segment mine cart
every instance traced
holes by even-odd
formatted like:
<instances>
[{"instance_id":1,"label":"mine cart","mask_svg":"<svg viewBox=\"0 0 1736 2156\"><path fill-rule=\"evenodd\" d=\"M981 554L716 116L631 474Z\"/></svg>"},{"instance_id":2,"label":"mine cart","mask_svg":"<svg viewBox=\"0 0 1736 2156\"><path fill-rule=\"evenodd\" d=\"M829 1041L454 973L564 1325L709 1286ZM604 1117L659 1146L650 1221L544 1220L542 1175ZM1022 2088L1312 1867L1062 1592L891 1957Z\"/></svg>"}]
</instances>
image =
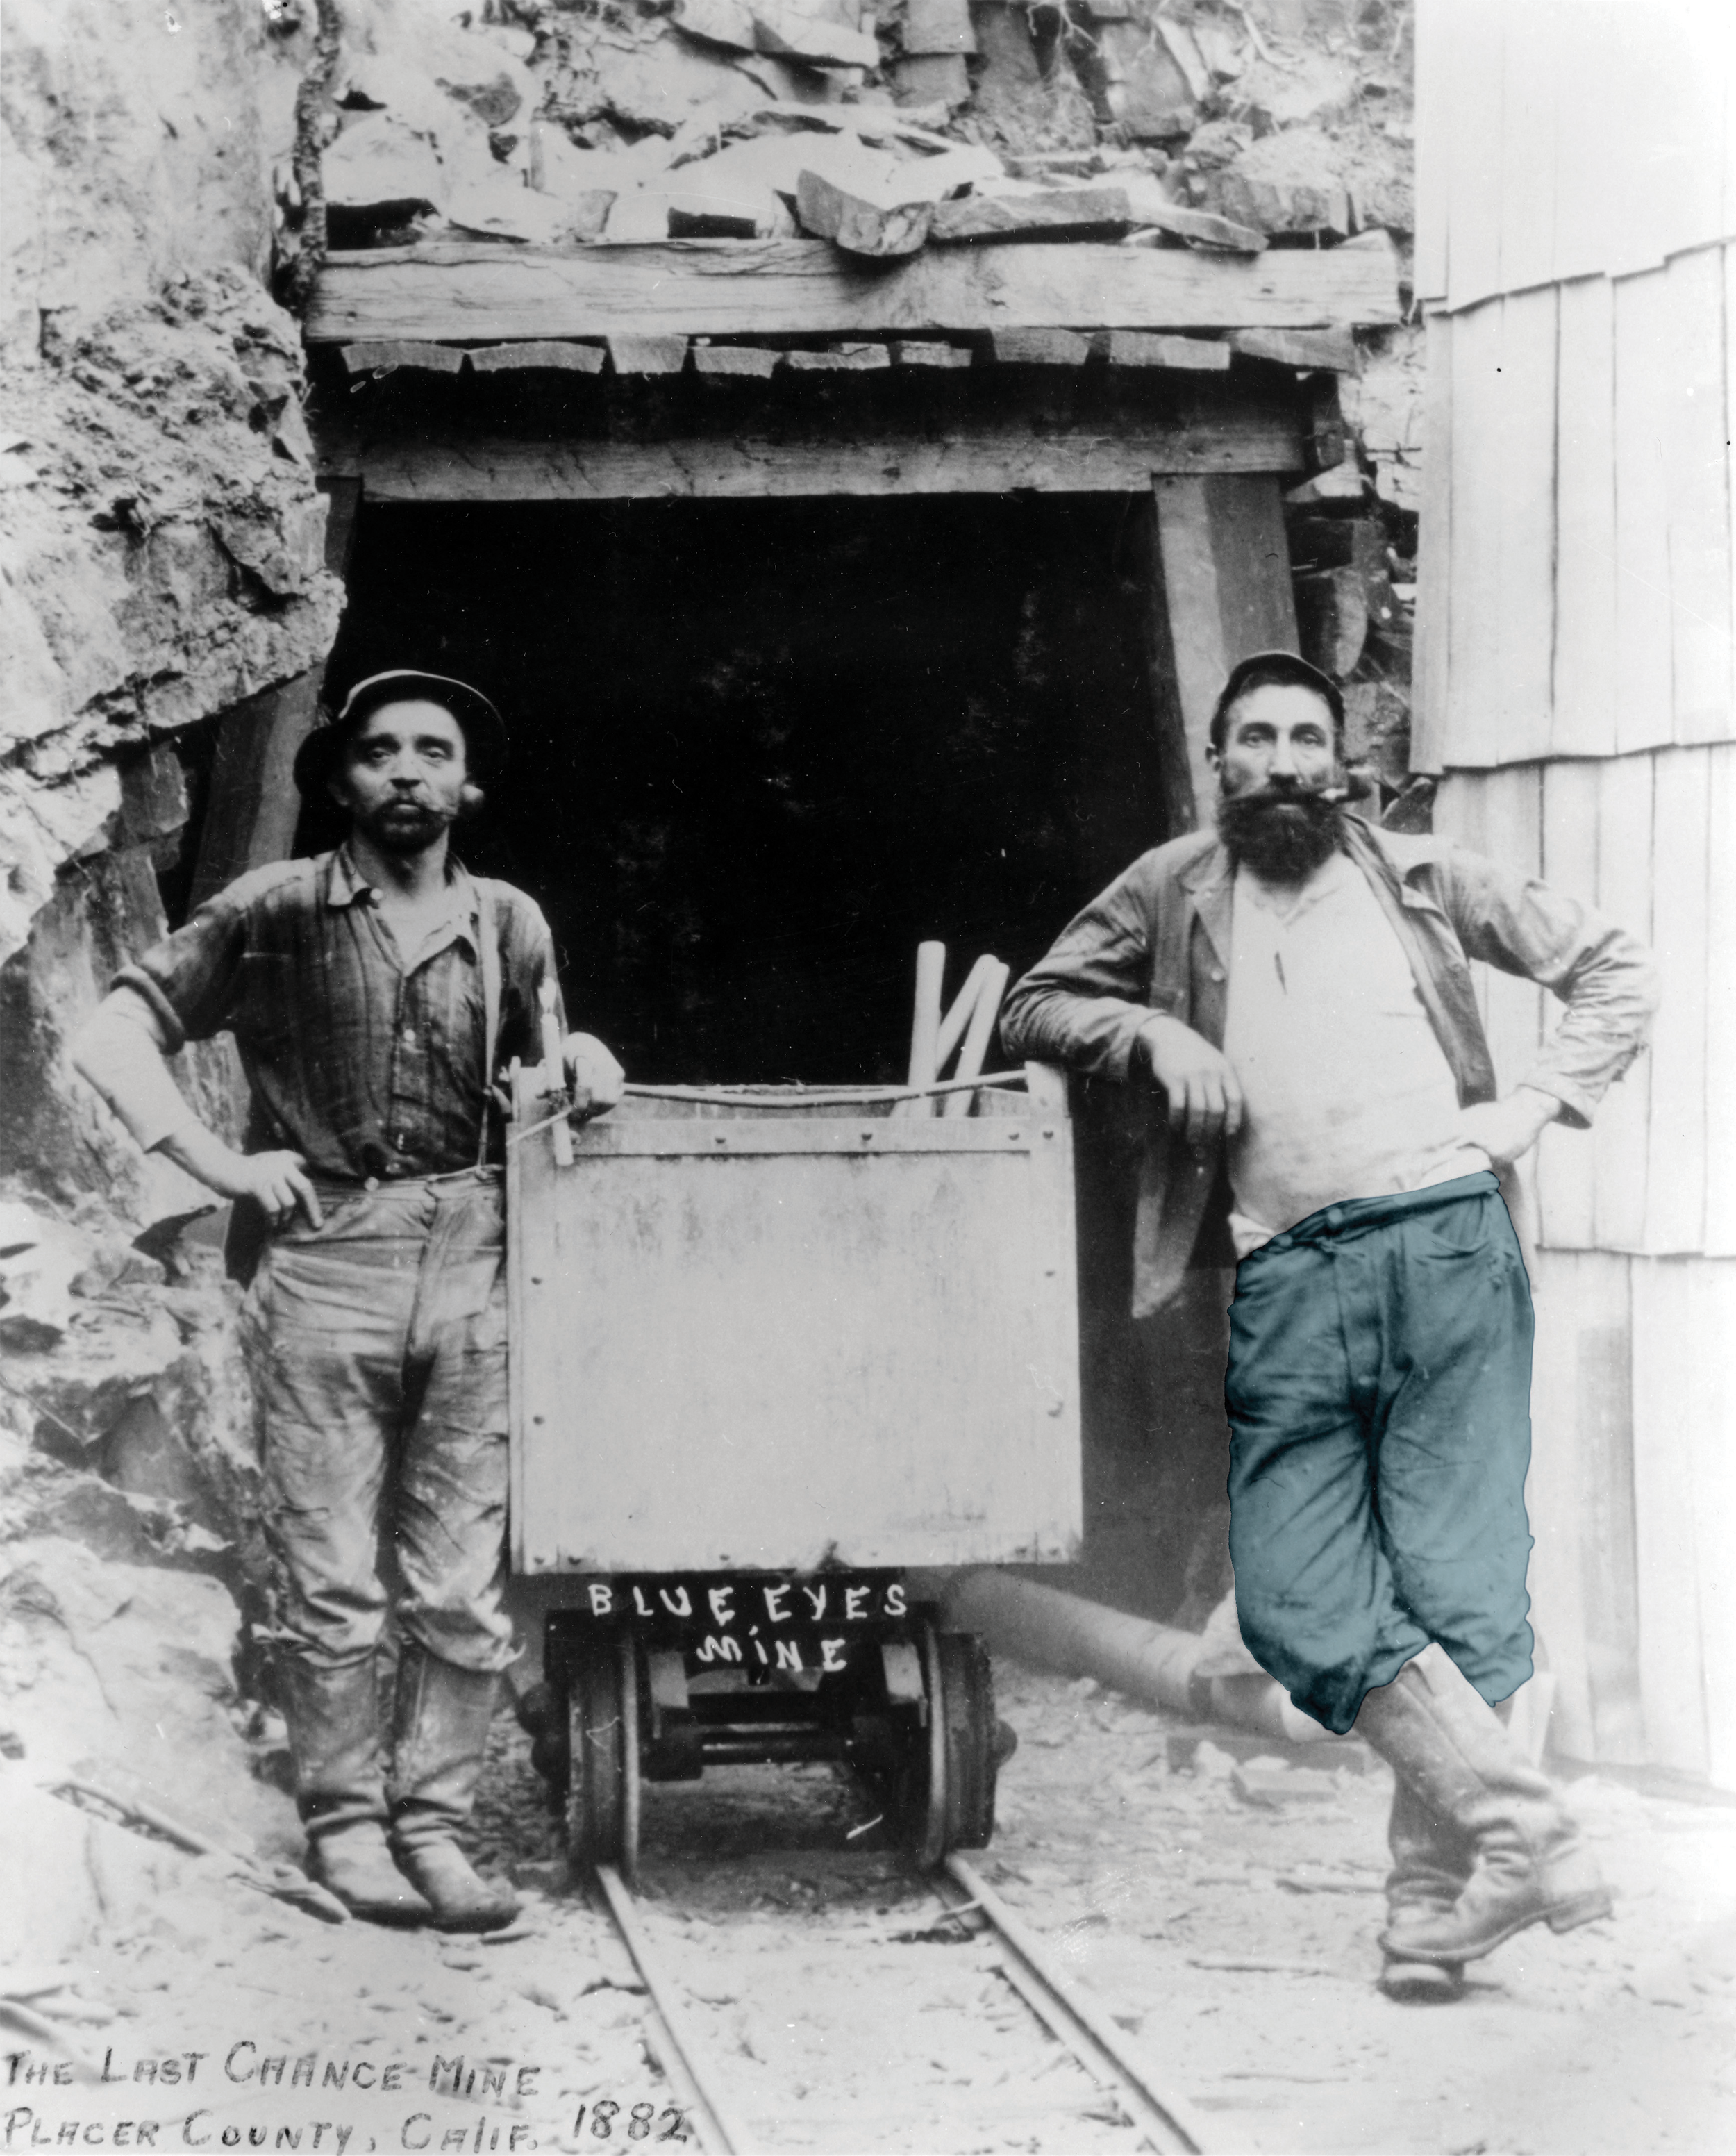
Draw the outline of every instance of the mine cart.
<instances>
[{"instance_id":1,"label":"mine cart","mask_svg":"<svg viewBox=\"0 0 1736 2156\"><path fill-rule=\"evenodd\" d=\"M554 1762L576 1861L633 1865L641 1781L689 1780L724 1763L839 1759L858 1770L922 1861L986 1843L992 1827L996 1744L989 1660L980 1640L941 1623L939 1569L987 1562L1065 1560L1077 1549L1082 1507L1071 1127L1060 1074L1031 1065L1014 1087L983 1087L966 1114L938 1102L793 1087L633 1095L611 1115L575 1128L540 1068L515 1072L508 1175L514 1568L543 1584Z\"/></svg>"}]
</instances>

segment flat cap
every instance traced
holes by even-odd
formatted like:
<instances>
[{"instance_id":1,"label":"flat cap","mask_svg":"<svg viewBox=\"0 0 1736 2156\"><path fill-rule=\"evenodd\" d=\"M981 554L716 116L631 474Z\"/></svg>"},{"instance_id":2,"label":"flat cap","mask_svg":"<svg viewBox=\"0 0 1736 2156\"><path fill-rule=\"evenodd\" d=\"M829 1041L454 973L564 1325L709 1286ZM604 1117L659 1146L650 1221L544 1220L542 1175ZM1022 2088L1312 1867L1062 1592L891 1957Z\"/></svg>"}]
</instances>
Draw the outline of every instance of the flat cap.
<instances>
[{"instance_id":1,"label":"flat cap","mask_svg":"<svg viewBox=\"0 0 1736 2156\"><path fill-rule=\"evenodd\" d=\"M391 669L369 676L353 685L335 716L310 732L298 748L293 767L294 783L304 797L323 794L346 735L382 706L398 701L426 701L448 711L465 737L468 761L474 773L495 771L506 761L507 737L503 719L492 701L473 685L451 677L414 669Z\"/></svg>"}]
</instances>

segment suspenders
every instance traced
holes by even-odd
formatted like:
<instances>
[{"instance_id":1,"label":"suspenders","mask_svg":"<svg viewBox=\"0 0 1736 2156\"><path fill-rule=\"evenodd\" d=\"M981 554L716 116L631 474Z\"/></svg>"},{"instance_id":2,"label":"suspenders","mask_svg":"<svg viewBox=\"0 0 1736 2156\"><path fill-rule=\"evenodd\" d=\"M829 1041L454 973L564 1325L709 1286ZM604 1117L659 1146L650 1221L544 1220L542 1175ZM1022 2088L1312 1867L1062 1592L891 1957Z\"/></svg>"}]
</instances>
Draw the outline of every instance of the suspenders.
<instances>
[{"instance_id":1,"label":"suspenders","mask_svg":"<svg viewBox=\"0 0 1736 2156\"><path fill-rule=\"evenodd\" d=\"M490 1111L494 1100L494 1070L499 1029L501 997L501 970L492 887L488 879L477 878L478 930L484 1009L484 1037L483 1065L483 1102L476 1165L480 1168L487 1163Z\"/></svg>"}]
</instances>

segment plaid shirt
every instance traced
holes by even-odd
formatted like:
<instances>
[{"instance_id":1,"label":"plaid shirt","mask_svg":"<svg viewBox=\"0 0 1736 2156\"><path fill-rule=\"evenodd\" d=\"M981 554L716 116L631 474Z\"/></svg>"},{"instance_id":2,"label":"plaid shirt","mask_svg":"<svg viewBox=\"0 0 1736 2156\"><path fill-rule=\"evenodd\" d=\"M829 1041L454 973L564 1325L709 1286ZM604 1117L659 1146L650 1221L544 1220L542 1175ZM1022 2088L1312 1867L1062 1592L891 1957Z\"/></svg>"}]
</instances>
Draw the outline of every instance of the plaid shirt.
<instances>
[{"instance_id":1,"label":"plaid shirt","mask_svg":"<svg viewBox=\"0 0 1736 2156\"><path fill-rule=\"evenodd\" d=\"M233 1034L253 1096L248 1149L285 1146L301 1152L315 1176L337 1181L445 1173L475 1163L485 1108L484 990L478 955L479 884L456 862L448 868L449 911L414 952L402 952L346 848L317 858L277 863L240 878L199 908L192 920L116 976L149 1000L168 1027L172 1050L226 1029ZM497 1061L540 1059L540 987L556 975L552 940L540 909L510 885L489 885L502 966ZM500 1157L499 1131L491 1133L491 1157Z\"/></svg>"}]
</instances>

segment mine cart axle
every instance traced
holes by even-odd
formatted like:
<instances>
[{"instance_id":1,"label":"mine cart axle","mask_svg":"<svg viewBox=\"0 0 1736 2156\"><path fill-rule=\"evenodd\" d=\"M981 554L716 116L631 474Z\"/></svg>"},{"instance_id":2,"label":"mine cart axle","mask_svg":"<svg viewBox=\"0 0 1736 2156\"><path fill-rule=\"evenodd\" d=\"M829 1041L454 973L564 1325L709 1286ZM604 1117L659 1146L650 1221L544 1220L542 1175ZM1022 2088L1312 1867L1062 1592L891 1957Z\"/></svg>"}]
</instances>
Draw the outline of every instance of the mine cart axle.
<instances>
[{"instance_id":1,"label":"mine cart axle","mask_svg":"<svg viewBox=\"0 0 1736 2156\"><path fill-rule=\"evenodd\" d=\"M599 1591L583 1608L551 1614L545 1660L551 1695L549 1725L536 1756L565 1820L568 1852L575 1866L616 1865L630 1877L637 1861L642 1784L698 1779L709 1766L824 1761L849 1765L863 1778L905 1846L924 1865L937 1865L951 1851L986 1846L993 1828L996 1728L988 1656L976 1635L942 1630L932 1609L909 1606L896 1581L851 1582L861 1622L853 1635L827 1635L832 1652L803 1661L787 1640L782 1666L754 1657L722 1662L704 1651L717 1636L695 1619L692 1594L684 1615L664 1597ZM730 1609L762 1607L763 1580L708 1583ZM796 1582L771 1582L774 1599L792 1592Z\"/></svg>"}]
</instances>

